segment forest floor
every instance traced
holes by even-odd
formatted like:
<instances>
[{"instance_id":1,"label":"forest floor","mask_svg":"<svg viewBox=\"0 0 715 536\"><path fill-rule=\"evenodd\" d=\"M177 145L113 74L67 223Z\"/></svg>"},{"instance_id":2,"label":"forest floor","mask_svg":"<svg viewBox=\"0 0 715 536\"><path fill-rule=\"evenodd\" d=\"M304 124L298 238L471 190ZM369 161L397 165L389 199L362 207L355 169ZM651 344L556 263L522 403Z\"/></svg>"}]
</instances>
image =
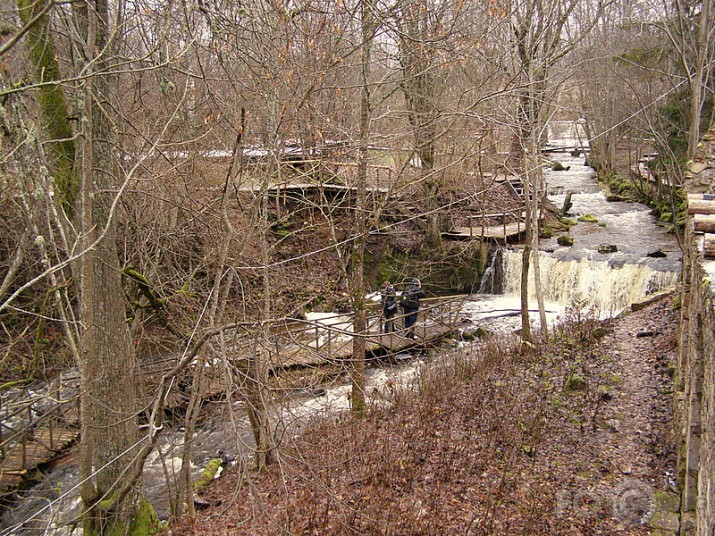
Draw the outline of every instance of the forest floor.
<instances>
[{"instance_id":1,"label":"forest floor","mask_svg":"<svg viewBox=\"0 0 715 536\"><path fill-rule=\"evenodd\" d=\"M657 502L674 495L674 457L672 371L674 367L678 313L671 296L664 296L640 310L603 323L584 311L569 311L549 339L528 350L512 338L494 338L448 352L422 369L417 387L388 389L391 403L374 404L363 419L342 414L315 423L304 432L282 441L276 462L262 473L230 466L200 497L212 506L197 513L197 518L171 526L173 535L204 534L409 535L476 534L650 534Z\"/></svg>"}]
</instances>

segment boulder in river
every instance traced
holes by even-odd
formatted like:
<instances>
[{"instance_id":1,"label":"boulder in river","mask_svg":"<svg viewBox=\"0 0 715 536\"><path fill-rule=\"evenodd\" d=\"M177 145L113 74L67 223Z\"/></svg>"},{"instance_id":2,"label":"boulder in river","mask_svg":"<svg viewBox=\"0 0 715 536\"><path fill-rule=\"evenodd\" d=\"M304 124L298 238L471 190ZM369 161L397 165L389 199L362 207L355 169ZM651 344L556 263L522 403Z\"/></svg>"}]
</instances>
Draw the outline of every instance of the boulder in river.
<instances>
[{"instance_id":1,"label":"boulder in river","mask_svg":"<svg viewBox=\"0 0 715 536\"><path fill-rule=\"evenodd\" d=\"M647 257L658 258L663 258L667 257L667 254L660 249L657 249L657 250L647 253Z\"/></svg>"},{"instance_id":2,"label":"boulder in river","mask_svg":"<svg viewBox=\"0 0 715 536\"><path fill-rule=\"evenodd\" d=\"M598 247L598 252L604 254L609 253L613 253L618 251L618 246L613 244L600 244Z\"/></svg>"}]
</instances>

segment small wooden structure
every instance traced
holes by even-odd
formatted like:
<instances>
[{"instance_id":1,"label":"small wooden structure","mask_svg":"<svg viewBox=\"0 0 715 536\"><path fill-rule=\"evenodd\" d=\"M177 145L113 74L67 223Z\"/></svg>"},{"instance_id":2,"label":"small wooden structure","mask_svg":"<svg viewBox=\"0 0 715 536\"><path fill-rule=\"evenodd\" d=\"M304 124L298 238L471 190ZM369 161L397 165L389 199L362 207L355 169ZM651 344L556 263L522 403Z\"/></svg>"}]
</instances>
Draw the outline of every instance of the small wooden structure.
<instances>
[{"instance_id":1,"label":"small wooden structure","mask_svg":"<svg viewBox=\"0 0 715 536\"><path fill-rule=\"evenodd\" d=\"M78 401L74 398L65 402L57 403L53 408L39 415L34 414L32 402L22 403L9 415L4 415L7 420L26 412L26 425L16 430L3 423L4 431L10 430L10 435L3 434L0 446L3 457L0 463L0 492L4 492L20 485L23 480L32 470L49 461L75 441L79 435L76 406Z\"/></svg>"}]
</instances>

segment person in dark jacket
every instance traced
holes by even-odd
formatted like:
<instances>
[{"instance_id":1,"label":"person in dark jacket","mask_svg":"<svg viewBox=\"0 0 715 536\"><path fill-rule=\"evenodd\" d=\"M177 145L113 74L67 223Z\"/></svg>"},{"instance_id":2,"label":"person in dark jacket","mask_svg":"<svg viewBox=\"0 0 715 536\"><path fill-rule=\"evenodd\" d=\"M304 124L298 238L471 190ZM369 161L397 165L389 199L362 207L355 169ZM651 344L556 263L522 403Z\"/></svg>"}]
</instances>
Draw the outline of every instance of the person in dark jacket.
<instances>
[{"instance_id":1,"label":"person in dark jacket","mask_svg":"<svg viewBox=\"0 0 715 536\"><path fill-rule=\"evenodd\" d=\"M397 305L396 292L394 286L387 280L383 282L381 294L382 304L382 313L384 320L384 332L389 333L395 330L393 317L394 317L397 311Z\"/></svg>"},{"instance_id":2,"label":"person in dark jacket","mask_svg":"<svg viewBox=\"0 0 715 536\"><path fill-rule=\"evenodd\" d=\"M406 332L406 337L413 339L415 338L415 324L417 320L419 311L419 300L425 296L425 292L421 287L421 283L418 279L414 279L409 283L401 294L400 305L403 309L405 316L404 325Z\"/></svg>"}]
</instances>

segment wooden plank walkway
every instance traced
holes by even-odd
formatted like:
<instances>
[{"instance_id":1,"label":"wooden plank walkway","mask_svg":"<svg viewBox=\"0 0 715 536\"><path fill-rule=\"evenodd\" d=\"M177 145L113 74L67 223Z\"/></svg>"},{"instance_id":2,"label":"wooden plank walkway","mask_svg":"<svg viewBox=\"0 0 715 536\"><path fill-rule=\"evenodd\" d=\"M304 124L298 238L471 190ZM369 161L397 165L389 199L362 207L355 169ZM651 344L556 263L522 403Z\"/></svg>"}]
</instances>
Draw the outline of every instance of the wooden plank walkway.
<instances>
[{"instance_id":1,"label":"wooden plank walkway","mask_svg":"<svg viewBox=\"0 0 715 536\"><path fill-rule=\"evenodd\" d=\"M368 358L374 356L395 354L414 347L427 345L447 336L454 331L454 328L439 324L428 325L424 324L418 324L415 331L416 337L412 339L405 337L405 330L399 330L389 334L385 333L369 335L366 341L366 351ZM347 338L333 343L332 350L329 354L319 348L301 348L285 354L275 356L271 365L272 369L308 366L314 366L334 362L345 361L352 358L352 339Z\"/></svg>"},{"instance_id":2,"label":"wooden plank walkway","mask_svg":"<svg viewBox=\"0 0 715 536\"><path fill-rule=\"evenodd\" d=\"M454 227L448 232L442 235L449 238L466 239L478 239L482 237L489 240L506 241L518 238L525 232L525 224L520 222L516 222L505 225L487 226L482 228L481 226L465 227Z\"/></svg>"},{"instance_id":3,"label":"wooden plank walkway","mask_svg":"<svg viewBox=\"0 0 715 536\"><path fill-rule=\"evenodd\" d=\"M19 486L27 474L40 465L48 462L78 438L80 431L76 428L46 426L35 430L31 437L19 442L10 450L0 466L0 492Z\"/></svg>"}]
</instances>

